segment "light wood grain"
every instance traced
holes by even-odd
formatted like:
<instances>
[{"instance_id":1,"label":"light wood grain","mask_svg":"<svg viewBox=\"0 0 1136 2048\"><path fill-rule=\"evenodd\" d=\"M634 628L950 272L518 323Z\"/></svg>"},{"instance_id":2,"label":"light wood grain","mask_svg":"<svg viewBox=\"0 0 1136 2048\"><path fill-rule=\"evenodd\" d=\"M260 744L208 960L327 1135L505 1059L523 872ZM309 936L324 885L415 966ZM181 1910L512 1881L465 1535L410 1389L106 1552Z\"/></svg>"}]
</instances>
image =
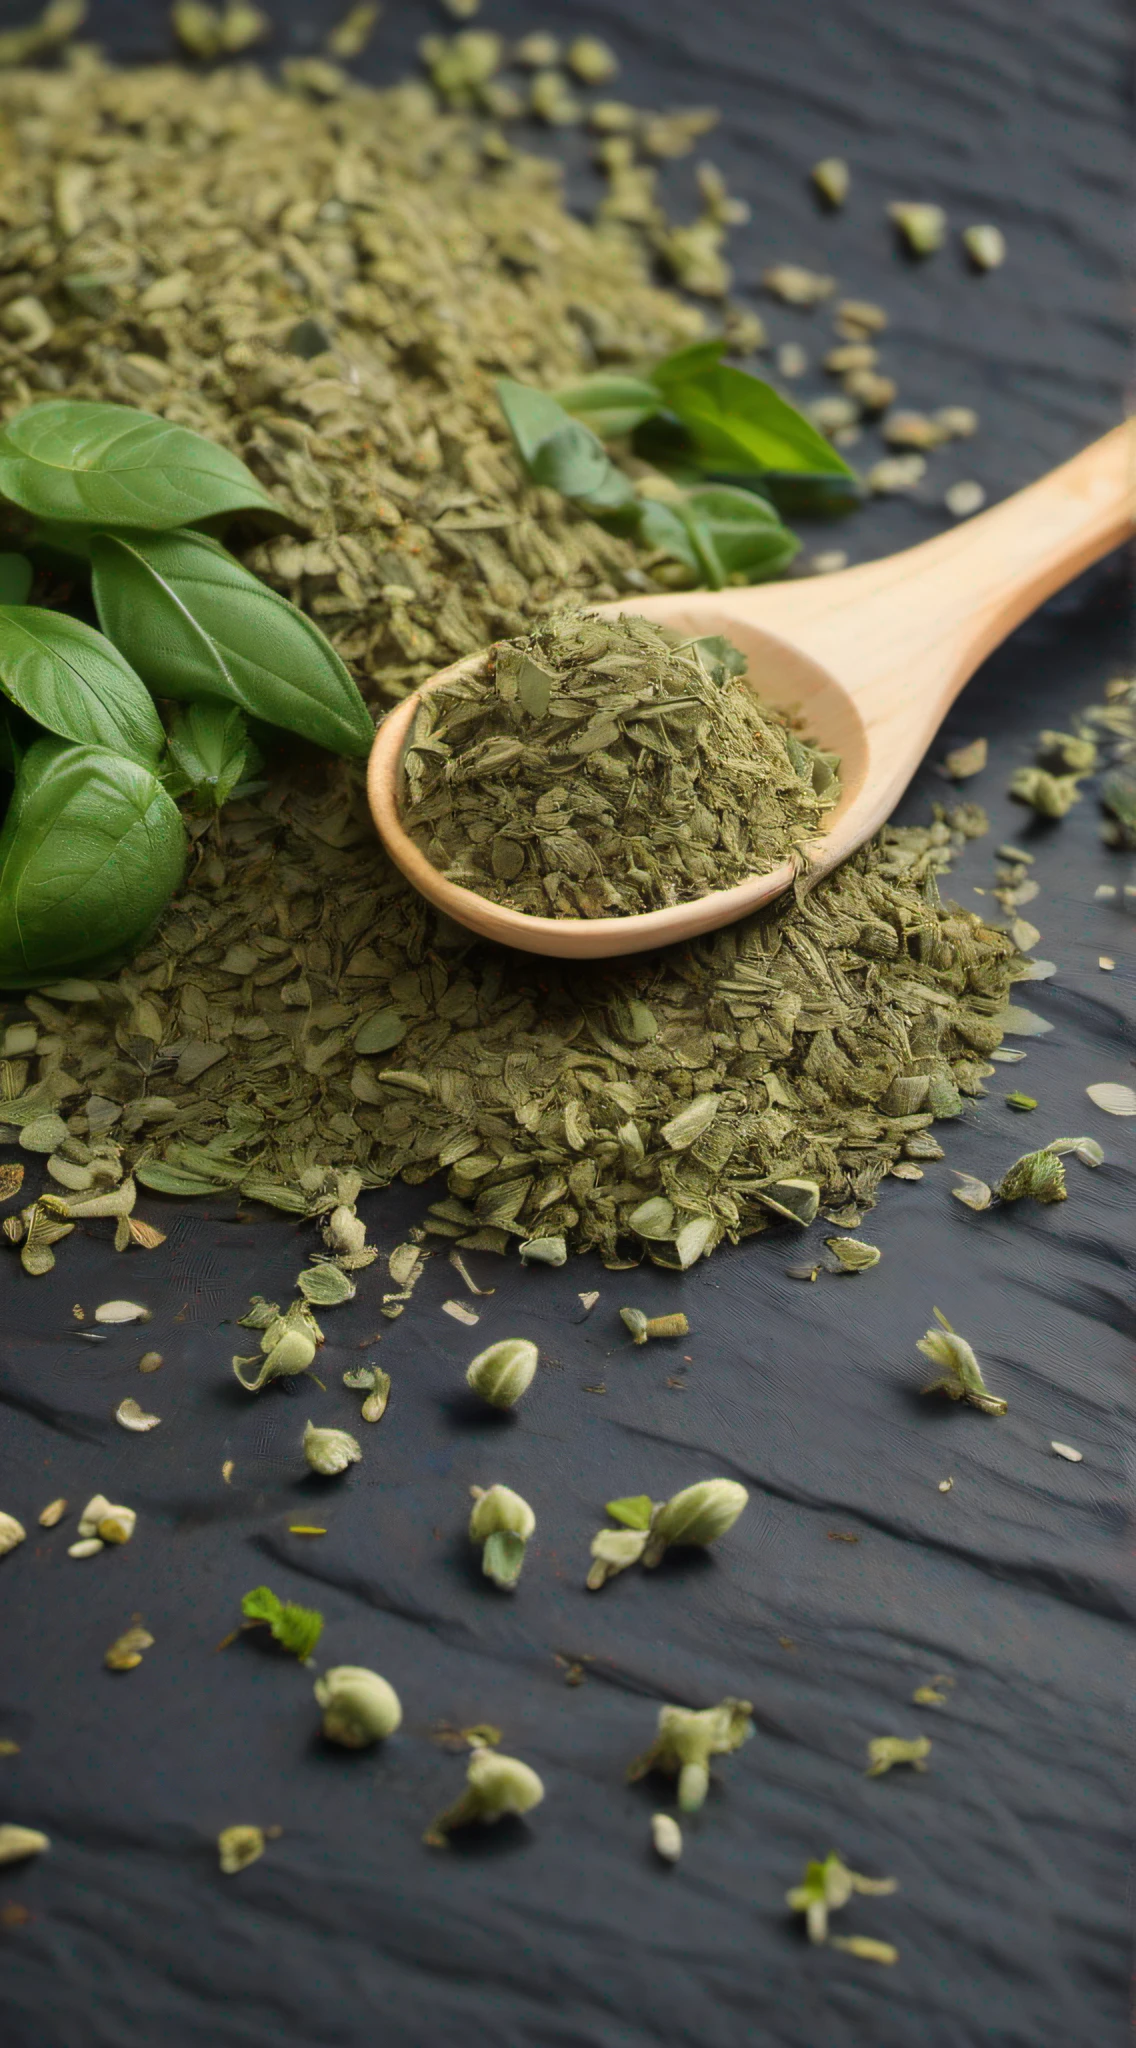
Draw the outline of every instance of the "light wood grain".
<instances>
[{"instance_id":1,"label":"light wood grain","mask_svg":"<svg viewBox=\"0 0 1136 2048\"><path fill-rule=\"evenodd\" d=\"M825 577L718 592L660 594L596 608L606 613L634 612L694 634L723 632L747 655L750 684L764 701L781 708L800 706L812 738L841 755L842 794L825 834L813 844L809 881L829 872L885 823L956 696L989 652L1046 598L1132 534L1136 476L1136 440L1131 423L1114 430L1061 468L997 506L913 549ZM494 941L539 954L584 958L636 953L690 938L744 916L781 893L795 879L792 865L675 907L632 917L585 920L539 918L519 913L444 880L403 829L398 810L399 764L422 691L476 668L484 658L476 654L433 677L386 718L377 733L368 768L368 793L376 825L392 859L420 892L458 922Z\"/></svg>"}]
</instances>

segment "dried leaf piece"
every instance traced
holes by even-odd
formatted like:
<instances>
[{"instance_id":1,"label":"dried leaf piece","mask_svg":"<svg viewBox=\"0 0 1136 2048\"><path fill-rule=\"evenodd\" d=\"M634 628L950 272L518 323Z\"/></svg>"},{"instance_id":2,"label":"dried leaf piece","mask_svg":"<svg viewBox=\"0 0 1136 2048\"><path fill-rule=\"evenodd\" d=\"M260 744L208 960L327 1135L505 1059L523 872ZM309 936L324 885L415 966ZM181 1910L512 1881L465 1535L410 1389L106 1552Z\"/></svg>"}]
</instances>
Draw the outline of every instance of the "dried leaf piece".
<instances>
[{"instance_id":1,"label":"dried leaf piece","mask_svg":"<svg viewBox=\"0 0 1136 2048\"><path fill-rule=\"evenodd\" d=\"M1052 1141L1045 1149L1058 1155L1070 1153L1083 1163L1093 1168L1100 1166L1104 1159L1103 1150L1098 1141L1088 1136L1067 1138L1059 1138Z\"/></svg>"},{"instance_id":2,"label":"dried leaf piece","mask_svg":"<svg viewBox=\"0 0 1136 2048\"><path fill-rule=\"evenodd\" d=\"M163 1356L159 1351L152 1350L144 1353L139 1361L139 1371L145 1374L150 1374L160 1369L163 1363Z\"/></svg>"},{"instance_id":3,"label":"dried leaf piece","mask_svg":"<svg viewBox=\"0 0 1136 2048\"><path fill-rule=\"evenodd\" d=\"M979 773L988 765L988 741L983 736L967 745L948 752L944 759L943 766L945 773L953 780L965 780Z\"/></svg>"},{"instance_id":4,"label":"dried leaf piece","mask_svg":"<svg viewBox=\"0 0 1136 2048\"><path fill-rule=\"evenodd\" d=\"M46 1528L50 1528L57 1525L66 1511L67 1503L66 1498L60 1497L47 1505L41 1512L38 1518L40 1525Z\"/></svg>"},{"instance_id":5,"label":"dried leaf piece","mask_svg":"<svg viewBox=\"0 0 1136 2048\"><path fill-rule=\"evenodd\" d=\"M358 1441L348 1432L334 1428L318 1428L308 1419L303 1438L303 1448L305 1459L313 1471L322 1477L334 1476L346 1471L349 1465L362 1459L362 1452Z\"/></svg>"},{"instance_id":6,"label":"dried leaf piece","mask_svg":"<svg viewBox=\"0 0 1136 2048\"><path fill-rule=\"evenodd\" d=\"M1044 1204L1059 1202L1067 1198L1064 1168L1060 1158L1046 1147L1022 1156L1012 1165L998 1185L996 1192L1001 1200L1008 1202L1031 1197Z\"/></svg>"},{"instance_id":7,"label":"dried leaf piece","mask_svg":"<svg viewBox=\"0 0 1136 2048\"><path fill-rule=\"evenodd\" d=\"M592 1562L586 1581L587 1590L600 1590L609 1579L640 1562L647 1543L647 1529L624 1528L619 1530L601 1529L592 1540L590 1551Z\"/></svg>"},{"instance_id":8,"label":"dried leaf piece","mask_svg":"<svg viewBox=\"0 0 1136 2048\"><path fill-rule=\"evenodd\" d=\"M1048 1034L1055 1028L1050 1021L1023 1007L1011 1004L1003 1008L990 1020L993 1027L1004 1033L1016 1036L1037 1037Z\"/></svg>"},{"instance_id":9,"label":"dried leaf piece","mask_svg":"<svg viewBox=\"0 0 1136 2048\"><path fill-rule=\"evenodd\" d=\"M446 1313L461 1324L471 1327L477 1325L480 1319L477 1311L473 1310L469 1304L459 1299L450 1299L442 1303L442 1312Z\"/></svg>"},{"instance_id":10,"label":"dried leaf piece","mask_svg":"<svg viewBox=\"0 0 1136 2048\"><path fill-rule=\"evenodd\" d=\"M909 1739L887 1736L871 1739L868 1744L869 1764L866 1774L870 1777L882 1776L898 1765L907 1764L919 1771L927 1769L926 1760L933 1745L928 1737Z\"/></svg>"},{"instance_id":11,"label":"dried leaf piece","mask_svg":"<svg viewBox=\"0 0 1136 2048\"><path fill-rule=\"evenodd\" d=\"M751 1701L728 1697L706 1710L690 1710L666 1704L658 1712L658 1733L650 1748L633 1761L626 1773L629 1782L635 1782L654 1770L678 1777L678 1802L681 1812L696 1812L704 1803L709 1787L709 1761L712 1756L732 1753L754 1735Z\"/></svg>"},{"instance_id":12,"label":"dried leaf piece","mask_svg":"<svg viewBox=\"0 0 1136 2048\"><path fill-rule=\"evenodd\" d=\"M940 1328L930 1330L918 1342L917 1348L943 1370L943 1376L922 1389L924 1393L942 1392L953 1401L965 1400L985 1413L996 1415L1007 1413L1007 1402L990 1394L986 1387L973 1348L952 1327L936 1307L933 1311Z\"/></svg>"},{"instance_id":13,"label":"dried leaf piece","mask_svg":"<svg viewBox=\"0 0 1136 2048\"><path fill-rule=\"evenodd\" d=\"M366 1389L367 1396L362 1405L361 1414L363 1421L377 1422L385 1412L391 1390L391 1379L389 1374L378 1367L365 1366L346 1371L343 1377L343 1384L353 1389Z\"/></svg>"},{"instance_id":14,"label":"dried leaf piece","mask_svg":"<svg viewBox=\"0 0 1136 2048\"><path fill-rule=\"evenodd\" d=\"M283 1649L305 1663L311 1656L323 1632L323 1615L290 1602L283 1602L264 1585L245 1594L242 1599L242 1613L252 1625L267 1624L273 1636Z\"/></svg>"},{"instance_id":15,"label":"dried leaf piece","mask_svg":"<svg viewBox=\"0 0 1136 2048\"><path fill-rule=\"evenodd\" d=\"M963 229L962 240L967 254L976 270L987 271L1000 267L1005 260L1006 246L1004 235L998 227L990 224L976 224Z\"/></svg>"},{"instance_id":16,"label":"dried leaf piece","mask_svg":"<svg viewBox=\"0 0 1136 2048\"><path fill-rule=\"evenodd\" d=\"M9 1823L0 1825L0 1866L43 1853L51 1847L49 1836L38 1831Z\"/></svg>"},{"instance_id":17,"label":"dried leaf piece","mask_svg":"<svg viewBox=\"0 0 1136 2048\"><path fill-rule=\"evenodd\" d=\"M336 60L347 61L361 54L368 42L382 11L376 0L359 0L359 4L353 5L328 34L325 45L328 54Z\"/></svg>"},{"instance_id":18,"label":"dried leaf piece","mask_svg":"<svg viewBox=\"0 0 1136 2048\"><path fill-rule=\"evenodd\" d=\"M923 202L893 202L888 205L887 211L911 253L917 256L927 256L941 248L946 234L947 218L943 209L937 205Z\"/></svg>"},{"instance_id":19,"label":"dried leaf piece","mask_svg":"<svg viewBox=\"0 0 1136 2048\"><path fill-rule=\"evenodd\" d=\"M307 1302L319 1307L340 1305L353 1299L356 1293L356 1286L336 1263L324 1262L312 1266L301 1272L296 1283L301 1294Z\"/></svg>"},{"instance_id":20,"label":"dried leaf piece","mask_svg":"<svg viewBox=\"0 0 1136 2048\"><path fill-rule=\"evenodd\" d=\"M20 1192L23 1184L25 1169L23 1163L0 1163L0 1202L11 1200ZM0 1122L3 1118L3 1106L0 1102Z\"/></svg>"},{"instance_id":21,"label":"dried leaf piece","mask_svg":"<svg viewBox=\"0 0 1136 2048\"><path fill-rule=\"evenodd\" d=\"M26 1539L26 1531L17 1518L5 1512L0 1512L0 1556L8 1553Z\"/></svg>"},{"instance_id":22,"label":"dried leaf piece","mask_svg":"<svg viewBox=\"0 0 1136 2048\"><path fill-rule=\"evenodd\" d=\"M126 1226L130 1241L143 1249L156 1249L167 1240L167 1234L159 1230L152 1224L131 1215L126 1218Z\"/></svg>"},{"instance_id":23,"label":"dried leaf piece","mask_svg":"<svg viewBox=\"0 0 1136 2048\"><path fill-rule=\"evenodd\" d=\"M1104 1082L1090 1085L1085 1092L1098 1108L1111 1115L1124 1116L1136 1115L1136 1089L1121 1083Z\"/></svg>"},{"instance_id":24,"label":"dried leaf piece","mask_svg":"<svg viewBox=\"0 0 1136 2048\"><path fill-rule=\"evenodd\" d=\"M526 1546L536 1527L535 1515L527 1502L510 1488L497 1484L486 1490L474 1485L470 1490L474 1503L469 1522L470 1541L482 1546L482 1570L500 1589L511 1590L515 1587L523 1564Z\"/></svg>"},{"instance_id":25,"label":"dried leaf piece","mask_svg":"<svg viewBox=\"0 0 1136 2048\"><path fill-rule=\"evenodd\" d=\"M266 1831L257 1826L249 1824L237 1824L220 1831L217 1840L221 1872L228 1875L239 1873L261 1857L266 1847Z\"/></svg>"},{"instance_id":26,"label":"dried leaf piece","mask_svg":"<svg viewBox=\"0 0 1136 2048\"><path fill-rule=\"evenodd\" d=\"M845 1272L859 1272L872 1267L880 1261L881 1253L878 1248L864 1241L849 1237L830 1237L825 1239L826 1246L830 1249Z\"/></svg>"},{"instance_id":27,"label":"dried leaf piece","mask_svg":"<svg viewBox=\"0 0 1136 2048\"><path fill-rule=\"evenodd\" d=\"M817 161L811 172L812 182L824 200L833 208L840 208L847 198L851 181L848 165L841 158L831 157Z\"/></svg>"},{"instance_id":28,"label":"dried leaf piece","mask_svg":"<svg viewBox=\"0 0 1136 2048\"><path fill-rule=\"evenodd\" d=\"M979 1212L987 1210L993 1202L993 1193L988 1184L976 1177L952 1168L959 1185L949 1191L953 1197L972 1210Z\"/></svg>"},{"instance_id":29,"label":"dried leaf piece","mask_svg":"<svg viewBox=\"0 0 1136 2048\"><path fill-rule=\"evenodd\" d=\"M568 1254L566 1239L561 1235L529 1238L521 1242L518 1248L523 1263L536 1263L554 1267L563 1266L567 1261Z\"/></svg>"},{"instance_id":30,"label":"dried leaf piece","mask_svg":"<svg viewBox=\"0 0 1136 2048\"><path fill-rule=\"evenodd\" d=\"M144 1627L137 1624L128 1629L113 1642L104 1655L104 1662L107 1668L114 1671L126 1671L136 1668L142 1662L142 1653L153 1645L154 1639Z\"/></svg>"},{"instance_id":31,"label":"dried leaf piece","mask_svg":"<svg viewBox=\"0 0 1136 2048\"><path fill-rule=\"evenodd\" d=\"M629 1529L640 1531L649 1530L655 1504L649 1495L645 1495L623 1497L607 1502L605 1511L610 1517Z\"/></svg>"},{"instance_id":32,"label":"dried leaf piece","mask_svg":"<svg viewBox=\"0 0 1136 2048\"><path fill-rule=\"evenodd\" d=\"M124 1300L114 1300L99 1305L94 1312L95 1321L102 1324L127 1324L139 1322L147 1322L152 1319L152 1312L147 1308L139 1304Z\"/></svg>"},{"instance_id":33,"label":"dried leaf piece","mask_svg":"<svg viewBox=\"0 0 1136 2048\"><path fill-rule=\"evenodd\" d=\"M849 1869L833 1851L822 1861L811 1861L806 1867L803 1883L786 1893L786 1902L793 1911L805 1913L809 1941L819 1944L828 1941L828 1917L830 1913L842 1909L854 1894L873 1896L891 1895L898 1887L895 1879L871 1879Z\"/></svg>"},{"instance_id":34,"label":"dried leaf piece","mask_svg":"<svg viewBox=\"0 0 1136 2048\"><path fill-rule=\"evenodd\" d=\"M119 1405L115 1412L115 1418L121 1427L131 1432L147 1432L159 1426L161 1418L143 1411L138 1402L132 1397L127 1397Z\"/></svg>"}]
</instances>

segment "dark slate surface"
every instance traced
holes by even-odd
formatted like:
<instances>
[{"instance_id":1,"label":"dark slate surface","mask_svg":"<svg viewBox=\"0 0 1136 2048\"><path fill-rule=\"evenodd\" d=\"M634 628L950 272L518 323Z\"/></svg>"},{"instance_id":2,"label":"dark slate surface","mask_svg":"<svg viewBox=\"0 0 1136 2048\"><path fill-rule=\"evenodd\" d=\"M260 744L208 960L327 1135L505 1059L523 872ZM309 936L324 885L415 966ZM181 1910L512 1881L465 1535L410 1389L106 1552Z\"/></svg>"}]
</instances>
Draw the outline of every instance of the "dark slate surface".
<instances>
[{"instance_id":1,"label":"dark slate surface","mask_svg":"<svg viewBox=\"0 0 1136 2048\"><path fill-rule=\"evenodd\" d=\"M988 664L952 714L947 738L991 737L991 768L973 785L994 823L957 872L956 894L980 906L1000 838L1029 839L1042 892L1030 910L1057 976L1021 993L1056 1026L947 1132L948 1161L911 1188L889 1182L864 1231L884 1252L874 1273L801 1287L784 1273L803 1248L772 1236L719 1254L684 1280L579 1262L551 1275L479 1263L498 1289L468 1333L439 1311L457 1278L437 1256L400 1324L380 1326L376 1268L351 1306L329 1314L319 1389L243 1397L227 1366L248 1292L284 1295L312 1240L306 1227L171 1204L164 1252L117 1263L99 1225L69 1242L54 1279L32 1283L4 1260L2 1504L34 1532L1 1566L5 1615L0 1727L22 1750L1 1763L0 1815L50 1832L51 1856L0 1872L0 1902L27 1905L31 1921L2 1933L6 2048L358 2048L448 2048L487 2038L507 2048L1065 2048L1126 2038L1126 1670L1131 1672L1132 1126L1094 1110L1086 1083L1132 1076L1132 918L1092 896L1133 869L1101 848L1091 802L1058 828L1031 830L1003 792L1040 726L1062 723L1129 658L1127 585L1115 560L1054 602ZM708 151L755 210L733 241L740 284L777 258L831 266L848 290L884 300L905 403L974 402L983 436L936 459L929 488L822 536L863 559L938 529L943 484L973 474L997 497L1062 459L1118 416L1124 340L1116 289L1123 174L1124 17L1108 1L946 4L644 1L494 0L486 26L599 29L625 61L619 90L646 105L712 101L726 116ZM402 1694L405 1730L380 1753L330 1753L318 1742L310 1674L246 1639L217 1654L245 1588L261 1580L326 1612L321 1661L373 1664ZM755 1701L756 1738L722 1765L676 1871L657 1866L646 1843L659 1788L622 1783L664 1700L702 1706L731 1691ZM663 1493L715 1472L743 1478L753 1501L722 1549L583 1593L587 1543L612 1493ZM439 1855L420 1843L423 1824L457 1793L463 1764L430 1738L441 1722L495 1721L548 1784L539 1813ZM899 1944L894 1972L805 1946L781 1902L807 1858L835 1846L858 1868L899 1878L896 1898L858 1901L844 1921ZM948 1198L950 1164L993 1178L1026 1144L1085 1129L1107 1148L1098 1173L1069 1162L1070 1201L974 1217ZM379 1326L396 1392L360 1466L334 1487L298 1478L304 1418L352 1424L339 1376ZM896 195L940 198L956 221L1000 220L1012 255L996 278L968 279L955 251L916 269L891 250L880 212ZM515 1599L482 1585L462 1537L468 1485L502 1479L530 1498L540 1525ZM917 1399L926 1368L913 1348L937 1302L971 1338L1011 1411L999 1422ZM473 1419L453 1395L474 1345L524 1329L540 1341L546 1366L516 1419ZM140 1509L134 1544L82 1566L34 1518L57 1492L79 1505L96 1487ZM166 50L165 8L94 0L93 31L125 57ZM402 74L433 12L394 0L363 68L376 80ZM693 1327L685 1345L632 1350L616 1319L622 1301L656 1310L683 1302ZM88 1345L70 1313L126 1289L154 1305L153 1323ZM283 1826L261 1863L232 1881L217 1874L213 1836L237 1819ZM865 1780L865 1741L884 1732L933 1735L931 1771ZM801 174L834 150L853 161L856 203L835 221L816 212ZM422 1211L422 1191L394 1190L363 1204L377 1242L388 1249ZM138 1672L109 1676L101 1653L138 1611L158 1640ZM315 48L325 8L277 5L277 50ZM127 1392L163 1415L155 1436L127 1438L111 1418ZM938 1671L956 1680L947 1710L913 1708L911 1690ZM926 770L902 810L919 819L943 785ZM775 337L808 339L808 319L772 308ZM1015 1084L1041 1099L1032 1119L1003 1106ZM568 1689L557 1656L589 1659L585 1684ZM296 1517L329 1525L318 1543L287 1535ZM152 1380L133 1370L150 1345L167 1361ZM1080 1467L1051 1456L1052 1436L1083 1450Z\"/></svg>"}]
</instances>

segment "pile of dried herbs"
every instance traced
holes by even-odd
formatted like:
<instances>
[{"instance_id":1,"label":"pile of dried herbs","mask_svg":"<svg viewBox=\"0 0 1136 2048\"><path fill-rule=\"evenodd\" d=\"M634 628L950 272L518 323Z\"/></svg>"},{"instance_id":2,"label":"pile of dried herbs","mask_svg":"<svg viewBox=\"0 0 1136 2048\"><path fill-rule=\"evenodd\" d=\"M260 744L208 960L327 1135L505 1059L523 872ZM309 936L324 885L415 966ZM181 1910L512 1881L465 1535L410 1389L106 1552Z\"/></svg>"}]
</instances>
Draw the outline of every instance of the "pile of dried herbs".
<instances>
[{"instance_id":1,"label":"pile of dried herbs","mask_svg":"<svg viewBox=\"0 0 1136 2048\"><path fill-rule=\"evenodd\" d=\"M803 868L807 844L837 794L836 758L806 745L740 683L746 659L719 636L681 643L679 635L636 616L606 620L578 611L556 613L527 636L496 645L481 671L439 685L423 696L403 759L401 806L407 829L446 878L527 914L579 917L623 916L680 903L770 870L793 856Z\"/></svg>"},{"instance_id":2,"label":"pile of dried herbs","mask_svg":"<svg viewBox=\"0 0 1136 2048\"><path fill-rule=\"evenodd\" d=\"M940 902L935 878L978 819L966 806L927 829L889 830L811 894L689 948L584 973L491 950L439 919L390 866L374 838L356 766L341 762L272 760L266 787L190 824L189 882L146 950L111 980L67 983L32 997L0 1068L4 1132L50 1130L50 1145L121 1146L143 1186L188 1194L232 1188L299 1213L318 1207L327 1167L358 1172L367 1186L450 1176L426 1227L461 1243L501 1249L536 1234L676 1264L823 1201L841 1223L858 1216L891 1165L939 1153L925 1127L978 1089L1018 958L1011 938ZM470 114L439 114L430 92L411 84L378 94L331 75L282 89L247 68L191 78L175 68L116 73L79 51L64 72L0 77L6 278L0 330L0 405L7 416L45 394L141 404L230 446L268 487L296 531L246 548L245 561L317 618L368 694L393 699L454 656L527 633L552 611L650 587L650 557L520 473L492 389L500 373L554 386L600 360L640 360L692 338L702 318L648 283L647 261L629 221L608 215L593 229L565 213L554 167L516 155Z\"/></svg>"}]
</instances>

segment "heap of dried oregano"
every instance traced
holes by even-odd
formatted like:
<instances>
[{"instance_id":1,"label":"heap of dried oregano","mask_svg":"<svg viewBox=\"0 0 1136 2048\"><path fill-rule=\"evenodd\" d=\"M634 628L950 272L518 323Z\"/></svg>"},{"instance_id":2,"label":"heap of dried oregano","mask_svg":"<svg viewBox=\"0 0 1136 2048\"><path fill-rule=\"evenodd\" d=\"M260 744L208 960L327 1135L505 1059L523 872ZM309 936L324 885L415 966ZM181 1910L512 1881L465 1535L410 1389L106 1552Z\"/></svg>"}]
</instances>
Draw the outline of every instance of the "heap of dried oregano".
<instances>
[{"instance_id":1,"label":"heap of dried oregano","mask_svg":"<svg viewBox=\"0 0 1136 2048\"><path fill-rule=\"evenodd\" d=\"M147 949L110 982L67 984L27 1003L36 1024L0 1068L5 1127L26 1128L58 1108L73 1139L123 1146L144 1185L189 1193L229 1188L300 1211L317 1205L326 1167L360 1172L365 1186L450 1174L427 1228L496 1250L534 1233L683 1264L718 1242L827 1204L843 1223L858 1215L891 1165L939 1154L925 1127L979 1088L1018 956L1011 938L940 902L935 877L980 818L967 806L926 830L889 831L809 896L685 950L584 972L475 945L411 893L377 847L355 768L316 759L271 767L265 791L192 826L196 852L185 890ZM450 657L529 630L552 610L648 587L650 558L520 476L491 389L501 371L550 385L598 360L636 360L692 336L702 318L652 286L632 225L615 218L587 228L564 212L555 169L515 154L471 115L440 115L428 90L411 84L380 95L345 81L283 90L246 68L191 78L176 68L114 73L81 51L64 72L0 78L6 278L0 320L0 405L6 415L45 393L140 403L233 446L269 486L296 529L245 551L251 565L318 617L370 696L393 698Z\"/></svg>"}]
</instances>

